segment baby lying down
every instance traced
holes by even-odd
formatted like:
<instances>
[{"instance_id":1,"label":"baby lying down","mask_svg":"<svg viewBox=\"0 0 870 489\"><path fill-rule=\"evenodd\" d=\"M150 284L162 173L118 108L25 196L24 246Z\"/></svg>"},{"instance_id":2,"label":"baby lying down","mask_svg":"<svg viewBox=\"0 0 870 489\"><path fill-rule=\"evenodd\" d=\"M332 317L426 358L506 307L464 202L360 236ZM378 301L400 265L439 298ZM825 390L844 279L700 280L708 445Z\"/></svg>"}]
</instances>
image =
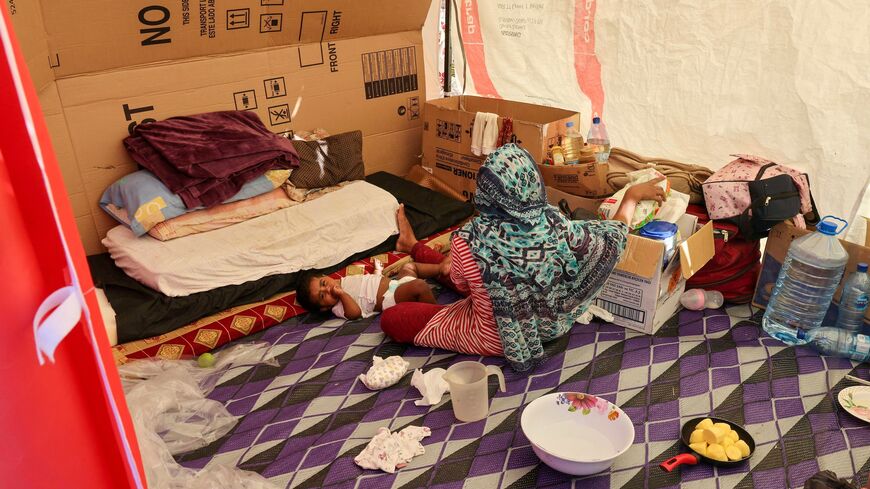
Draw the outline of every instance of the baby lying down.
<instances>
[{"instance_id":1,"label":"baby lying down","mask_svg":"<svg viewBox=\"0 0 870 489\"><path fill-rule=\"evenodd\" d=\"M309 311L325 311L331 309L334 315L341 318L351 320L372 316L402 302L422 302L435 304L436 300L429 286L423 279L437 277L441 272L441 265L435 264L411 263L404 266L394 279L383 276L381 264L377 261L375 274L352 275L342 278L338 281L328 276L312 274L307 274L303 276L297 289L297 302Z\"/></svg>"}]
</instances>

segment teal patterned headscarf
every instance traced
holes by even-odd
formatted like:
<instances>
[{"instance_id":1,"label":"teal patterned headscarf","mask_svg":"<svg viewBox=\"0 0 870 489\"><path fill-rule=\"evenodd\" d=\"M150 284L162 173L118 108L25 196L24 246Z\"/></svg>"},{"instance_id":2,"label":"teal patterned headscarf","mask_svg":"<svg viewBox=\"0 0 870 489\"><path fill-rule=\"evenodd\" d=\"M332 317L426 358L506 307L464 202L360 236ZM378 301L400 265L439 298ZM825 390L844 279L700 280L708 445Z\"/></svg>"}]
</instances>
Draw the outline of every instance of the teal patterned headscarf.
<instances>
[{"instance_id":1,"label":"teal patterned headscarf","mask_svg":"<svg viewBox=\"0 0 870 489\"><path fill-rule=\"evenodd\" d=\"M509 143L490 154L478 173L474 203L480 214L456 233L468 242L490 297L505 356L517 371L528 370L544 358L543 344L566 333L597 296L604 283L618 262L625 245L628 230L624 224L616 221L571 221L548 203L540 172L529 154L517 145Z\"/></svg>"}]
</instances>

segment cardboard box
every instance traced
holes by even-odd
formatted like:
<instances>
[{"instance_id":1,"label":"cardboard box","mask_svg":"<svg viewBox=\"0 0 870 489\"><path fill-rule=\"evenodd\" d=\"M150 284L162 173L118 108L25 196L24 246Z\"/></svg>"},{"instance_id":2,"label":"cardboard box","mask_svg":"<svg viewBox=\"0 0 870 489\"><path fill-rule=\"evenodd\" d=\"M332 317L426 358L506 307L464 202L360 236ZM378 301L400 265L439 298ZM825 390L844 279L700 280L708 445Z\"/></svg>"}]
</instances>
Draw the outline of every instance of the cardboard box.
<instances>
[{"instance_id":1,"label":"cardboard box","mask_svg":"<svg viewBox=\"0 0 870 489\"><path fill-rule=\"evenodd\" d=\"M774 227L769 234L762 259L762 268L753 299L753 305L765 310L791 243L796 239L806 235L813 231L798 229L789 222L785 222ZM858 262L870 262L870 246L863 246L848 241L840 240L840 242L849 254L849 260L845 269L845 275L855 272ZM823 324L834 324L842 291L843 284L842 280L834 297L834 301L829 309ZM865 326L870 322L870 309L865 315Z\"/></svg>"},{"instance_id":2,"label":"cardboard box","mask_svg":"<svg viewBox=\"0 0 870 489\"><path fill-rule=\"evenodd\" d=\"M96 72L151 63L285 46L298 46L305 63L330 65L337 61L333 56L331 42L404 31L420 31L430 5L429 1L379 0L181 0L171 1L43 0L39 2L13 2L33 5L40 8L51 68L57 77Z\"/></svg>"},{"instance_id":3,"label":"cardboard box","mask_svg":"<svg viewBox=\"0 0 870 489\"><path fill-rule=\"evenodd\" d=\"M424 109L423 167L468 198L472 197L476 183L476 174L486 157L473 155L471 151L471 137L473 122L477 112L498 113L500 126L506 116L513 120L514 142L525 148L539 164L545 159L549 145L557 144L559 136L566 133L566 122L572 121L579 126L579 115L572 111L517 102L473 96L456 96L427 102Z\"/></svg>"},{"instance_id":4,"label":"cardboard box","mask_svg":"<svg viewBox=\"0 0 870 489\"><path fill-rule=\"evenodd\" d=\"M421 30L430 4L429 0L398 1L340 0L330 2L267 0L206 0L162 5L98 0L67 2L44 0L42 9L21 3L13 21L20 38L32 72L44 72L48 77L38 93L87 253L104 252L100 239L117 223L100 209L97 202L107 186L136 168L121 142L138 124L175 116L234 109L255 111L266 126L276 132L323 128L333 134L359 129L364 133L363 150L367 173L386 171L401 175L419 161L425 88ZM268 12L282 13L281 31L259 33L256 26L216 31L214 37L199 35L199 15L186 21L180 10L204 7L222 19L239 9L250 11L250 18ZM59 53L60 65L44 70L47 52ZM152 43L141 44L140 13L145 20ZM156 23L168 11L167 23Z\"/></svg>"},{"instance_id":5,"label":"cardboard box","mask_svg":"<svg viewBox=\"0 0 870 489\"><path fill-rule=\"evenodd\" d=\"M599 164L594 160L588 161L573 165L539 165L545 185L572 194L595 199L610 196L613 192L606 179L609 169L609 164Z\"/></svg>"},{"instance_id":6,"label":"cardboard box","mask_svg":"<svg viewBox=\"0 0 870 489\"><path fill-rule=\"evenodd\" d=\"M679 246L678 258L672 259L666 268L662 270L665 251L665 246L663 242L629 234L627 245L621 260L605 284L595 304L614 314L614 324L652 335L680 309L679 297L685 290L686 280L692 276L714 256L713 231L711 222L698 229L697 217L686 214L676 223L684 240ZM556 206L561 199L566 199L572 208L581 207L591 211L596 209L601 200L577 197L547 186L548 200Z\"/></svg>"}]
</instances>

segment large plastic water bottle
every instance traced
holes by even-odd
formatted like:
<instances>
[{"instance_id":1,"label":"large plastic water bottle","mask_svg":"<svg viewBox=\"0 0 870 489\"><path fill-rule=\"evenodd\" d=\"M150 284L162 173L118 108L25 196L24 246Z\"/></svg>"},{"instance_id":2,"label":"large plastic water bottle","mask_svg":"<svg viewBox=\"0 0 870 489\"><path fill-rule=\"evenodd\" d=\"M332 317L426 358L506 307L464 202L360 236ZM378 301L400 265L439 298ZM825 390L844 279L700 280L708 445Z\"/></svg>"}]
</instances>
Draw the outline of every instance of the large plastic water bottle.
<instances>
[{"instance_id":1,"label":"large plastic water bottle","mask_svg":"<svg viewBox=\"0 0 870 489\"><path fill-rule=\"evenodd\" d=\"M790 345L803 344L807 342L797 337L798 330L811 330L820 326L831 303L834 294L838 286L848 259L847 253L836 237L845 227L839 230L836 221L847 224L844 220L827 215L817 226L817 231L797 239L791 245L777 280L762 322L763 329L770 335Z\"/></svg>"},{"instance_id":2,"label":"large plastic water bottle","mask_svg":"<svg viewBox=\"0 0 870 489\"><path fill-rule=\"evenodd\" d=\"M597 114L593 117L593 123L589 131L587 139L587 144L592 148L598 163L607 163L611 149L609 137L605 125Z\"/></svg>"},{"instance_id":3,"label":"large plastic water bottle","mask_svg":"<svg viewBox=\"0 0 870 489\"><path fill-rule=\"evenodd\" d=\"M808 331L798 330L797 337L800 341L807 343L822 354L849 358L861 362L870 361L870 337L856 332L832 327L821 327Z\"/></svg>"},{"instance_id":4,"label":"large plastic water bottle","mask_svg":"<svg viewBox=\"0 0 870 489\"><path fill-rule=\"evenodd\" d=\"M836 326L843 329L855 331L859 330L863 325L863 319L868 306L868 293L870 293L870 277L867 273L868 269L868 263L859 263L857 266L857 271L851 274L845 282L840 302Z\"/></svg>"}]
</instances>

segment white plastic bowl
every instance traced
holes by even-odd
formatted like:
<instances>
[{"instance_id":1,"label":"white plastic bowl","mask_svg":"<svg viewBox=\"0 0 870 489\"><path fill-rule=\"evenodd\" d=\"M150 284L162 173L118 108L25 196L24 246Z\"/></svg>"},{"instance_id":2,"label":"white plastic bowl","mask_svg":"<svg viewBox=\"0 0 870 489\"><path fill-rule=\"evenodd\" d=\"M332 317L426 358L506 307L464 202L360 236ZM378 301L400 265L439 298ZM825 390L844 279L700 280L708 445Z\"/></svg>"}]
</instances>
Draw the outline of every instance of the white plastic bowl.
<instances>
[{"instance_id":1,"label":"white plastic bowl","mask_svg":"<svg viewBox=\"0 0 870 489\"><path fill-rule=\"evenodd\" d=\"M620 408L602 398L582 393L552 393L538 398L526 407L521 417L521 428L531 443L533 450L545 464L558 471L573 475L588 475L607 470L617 457L624 453L634 443L635 431L632 422Z\"/></svg>"}]
</instances>

